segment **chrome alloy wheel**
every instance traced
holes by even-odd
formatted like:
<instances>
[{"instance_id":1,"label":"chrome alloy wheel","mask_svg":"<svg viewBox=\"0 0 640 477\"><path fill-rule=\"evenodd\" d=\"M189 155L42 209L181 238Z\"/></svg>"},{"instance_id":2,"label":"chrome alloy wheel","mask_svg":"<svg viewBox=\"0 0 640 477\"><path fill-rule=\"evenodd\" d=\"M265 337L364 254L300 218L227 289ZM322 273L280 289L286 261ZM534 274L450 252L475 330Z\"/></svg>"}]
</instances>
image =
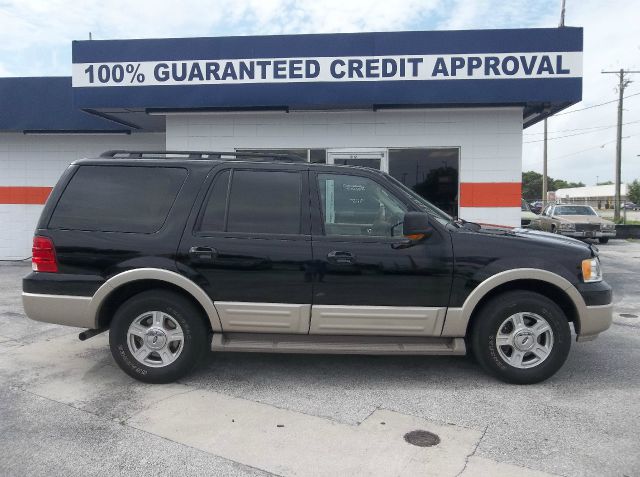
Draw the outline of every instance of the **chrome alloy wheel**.
<instances>
[{"instance_id":1,"label":"chrome alloy wheel","mask_svg":"<svg viewBox=\"0 0 640 477\"><path fill-rule=\"evenodd\" d=\"M129 327L127 333L127 341L130 352L137 361L146 366L159 368L173 363L180 355L184 347L184 335L180 324L170 315L161 311L148 311L135 318Z\"/></svg>"},{"instance_id":2,"label":"chrome alloy wheel","mask_svg":"<svg viewBox=\"0 0 640 477\"><path fill-rule=\"evenodd\" d=\"M552 350L554 341L553 332L549 324L542 316L527 311L510 315L501 325L496 335L496 347L501 358L509 365L521 369L533 368L547 359Z\"/></svg>"}]
</instances>

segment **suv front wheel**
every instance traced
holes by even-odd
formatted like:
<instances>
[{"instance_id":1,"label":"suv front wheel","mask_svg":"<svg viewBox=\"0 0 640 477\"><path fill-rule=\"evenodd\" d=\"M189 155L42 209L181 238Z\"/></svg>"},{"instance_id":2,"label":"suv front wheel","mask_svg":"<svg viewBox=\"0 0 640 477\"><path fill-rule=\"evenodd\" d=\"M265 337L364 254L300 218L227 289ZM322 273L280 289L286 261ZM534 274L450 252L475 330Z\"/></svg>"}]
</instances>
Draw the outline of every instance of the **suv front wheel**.
<instances>
[{"instance_id":1,"label":"suv front wheel","mask_svg":"<svg viewBox=\"0 0 640 477\"><path fill-rule=\"evenodd\" d=\"M526 291L512 291L498 295L486 303L475 318L471 332L471 347L476 358L483 368L504 382L519 384L533 384L549 378L562 366L569 353L571 334L568 321L562 310L552 301L540 294Z\"/></svg>"},{"instance_id":2,"label":"suv front wheel","mask_svg":"<svg viewBox=\"0 0 640 477\"><path fill-rule=\"evenodd\" d=\"M176 380L188 373L197 363L206 351L209 333L204 323L202 313L188 300L179 294L169 291L151 290L135 295L120 306L115 314L110 327L110 346L112 354L121 369L134 378L147 383L166 383Z\"/></svg>"}]
</instances>

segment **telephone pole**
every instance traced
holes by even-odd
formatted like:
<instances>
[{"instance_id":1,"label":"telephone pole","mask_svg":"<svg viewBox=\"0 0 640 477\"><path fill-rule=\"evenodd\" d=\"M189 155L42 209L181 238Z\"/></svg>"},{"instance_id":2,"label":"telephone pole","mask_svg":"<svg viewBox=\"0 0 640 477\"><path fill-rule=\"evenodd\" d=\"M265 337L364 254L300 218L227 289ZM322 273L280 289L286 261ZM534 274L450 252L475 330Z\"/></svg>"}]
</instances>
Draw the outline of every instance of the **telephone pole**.
<instances>
[{"instance_id":1,"label":"telephone pole","mask_svg":"<svg viewBox=\"0 0 640 477\"><path fill-rule=\"evenodd\" d=\"M548 132L547 117L544 120L543 165L542 190L542 197L543 209L546 207L547 203L548 183L547 176L547 169L548 159L547 152L548 136ZM560 19L558 28L563 28L565 25L565 20L566 0L561 0Z\"/></svg>"},{"instance_id":2,"label":"telephone pole","mask_svg":"<svg viewBox=\"0 0 640 477\"><path fill-rule=\"evenodd\" d=\"M623 106L624 90L632 81L626 77L629 75L635 73L640 73L640 71L625 70L622 68L618 71L602 71L603 74L614 74L618 75L619 83L618 89L619 95L618 101L617 120L616 158L615 169L615 188L614 211L614 221L620 221L621 191L621 160L622 132Z\"/></svg>"},{"instance_id":3,"label":"telephone pole","mask_svg":"<svg viewBox=\"0 0 640 477\"><path fill-rule=\"evenodd\" d=\"M548 189L547 174L547 159L548 161L547 152L547 135L548 131L547 126L547 120L545 117L544 122L544 132L543 155L543 166L542 189L542 196L543 210L547 204L547 193Z\"/></svg>"}]
</instances>

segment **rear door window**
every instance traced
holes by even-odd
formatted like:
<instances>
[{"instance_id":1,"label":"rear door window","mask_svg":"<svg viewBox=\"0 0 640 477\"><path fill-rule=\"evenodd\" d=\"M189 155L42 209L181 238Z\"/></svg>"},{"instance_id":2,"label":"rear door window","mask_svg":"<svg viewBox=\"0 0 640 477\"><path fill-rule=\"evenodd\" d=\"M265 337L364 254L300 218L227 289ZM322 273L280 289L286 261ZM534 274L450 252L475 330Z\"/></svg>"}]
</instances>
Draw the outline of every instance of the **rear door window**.
<instances>
[{"instance_id":1,"label":"rear door window","mask_svg":"<svg viewBox=\"0 0 640 477\"><path fill-rule=\"evenodd\" d=\"M225 227L225 215L230 171L226 170L216 177L208 195L204 212L201 219L199 230L203 232L212 232L223 231Z\"/></svg>"},{"instance_id":2,"label":"rear door window","mask_svg":"<svg viewBox=\"0 0 640 477\"><path fill-rule=\"evenodd\" d=\"M302 177L299 172L264 170L234 170L221 172L215 179L209 191L197 231L205 235L212 232L224 232L258 234L301 234L301 197Z\"/></svg>"},{"instance_id":3,"label":"rear door window","mask_svg":"<svg viewBox=\"0 0 640 477\"><path fill-rule=\"evenodd\" d=\"M175 200L187 176L187 170L181 168L124 166L80 166L65 189L49 221L49 228L61 229L113 232L154 233L162 227Z\"/></svg>"},{"instance_id":4,"label":"rear door window","mask_svg":"<svg viewBox=\"0 0 640 477\"><path fill-rule=\"evenodd\" d=\"M276 234L299 234L301 226L301 175L297 172L273 171L235 170L232 177L228 208L226 230L230 232Z\"/></svg>"}]
</instances>

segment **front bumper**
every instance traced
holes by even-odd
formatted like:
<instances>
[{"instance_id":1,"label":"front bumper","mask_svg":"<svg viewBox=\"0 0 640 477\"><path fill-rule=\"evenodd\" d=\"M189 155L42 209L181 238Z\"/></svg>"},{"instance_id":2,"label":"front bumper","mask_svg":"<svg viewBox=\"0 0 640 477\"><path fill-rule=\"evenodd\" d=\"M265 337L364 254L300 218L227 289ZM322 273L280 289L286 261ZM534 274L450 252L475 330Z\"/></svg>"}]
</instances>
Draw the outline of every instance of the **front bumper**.
<instances>
[{"instance_id":1,"label":"front bumper","mask_svg":"<svg viewBox=\"0 0 640 477\"><path fill-rule=\"evenodd\" d=\"M605 237L612 238L616 236L616 230L608 231L579 231L563 230L559 230L558 233L562 235L574 238L601 238Z\"/></svg>"},{"instance_id":2,"label":"front bumper","mask_svg":"<svg viewBox=\"0 0 640 477\"><path fill-rule=\"evenodd\" d=\"M595 339L599 334L609 328L612 322L613 306L613 297L612 288L605 280L599 282L578 284L576 288L582 299L584 306L577 304L578 314L578 322L574 323L578 337L576 341L587 341Z\"/></svg>"},{"instance_id":3,"label":"front bumper","mask_svg":"<svg viewBox=\"0 0 640 477\"><path fill-rule=\"evenodd\" d=\"M595 339L598 335L600 333L606 330L611 326L613 313L613 303L606 304L608 305L587 306L581 311L579 321L580 319L577 341L589 341Z\"/></svg>"}]
</instances>

